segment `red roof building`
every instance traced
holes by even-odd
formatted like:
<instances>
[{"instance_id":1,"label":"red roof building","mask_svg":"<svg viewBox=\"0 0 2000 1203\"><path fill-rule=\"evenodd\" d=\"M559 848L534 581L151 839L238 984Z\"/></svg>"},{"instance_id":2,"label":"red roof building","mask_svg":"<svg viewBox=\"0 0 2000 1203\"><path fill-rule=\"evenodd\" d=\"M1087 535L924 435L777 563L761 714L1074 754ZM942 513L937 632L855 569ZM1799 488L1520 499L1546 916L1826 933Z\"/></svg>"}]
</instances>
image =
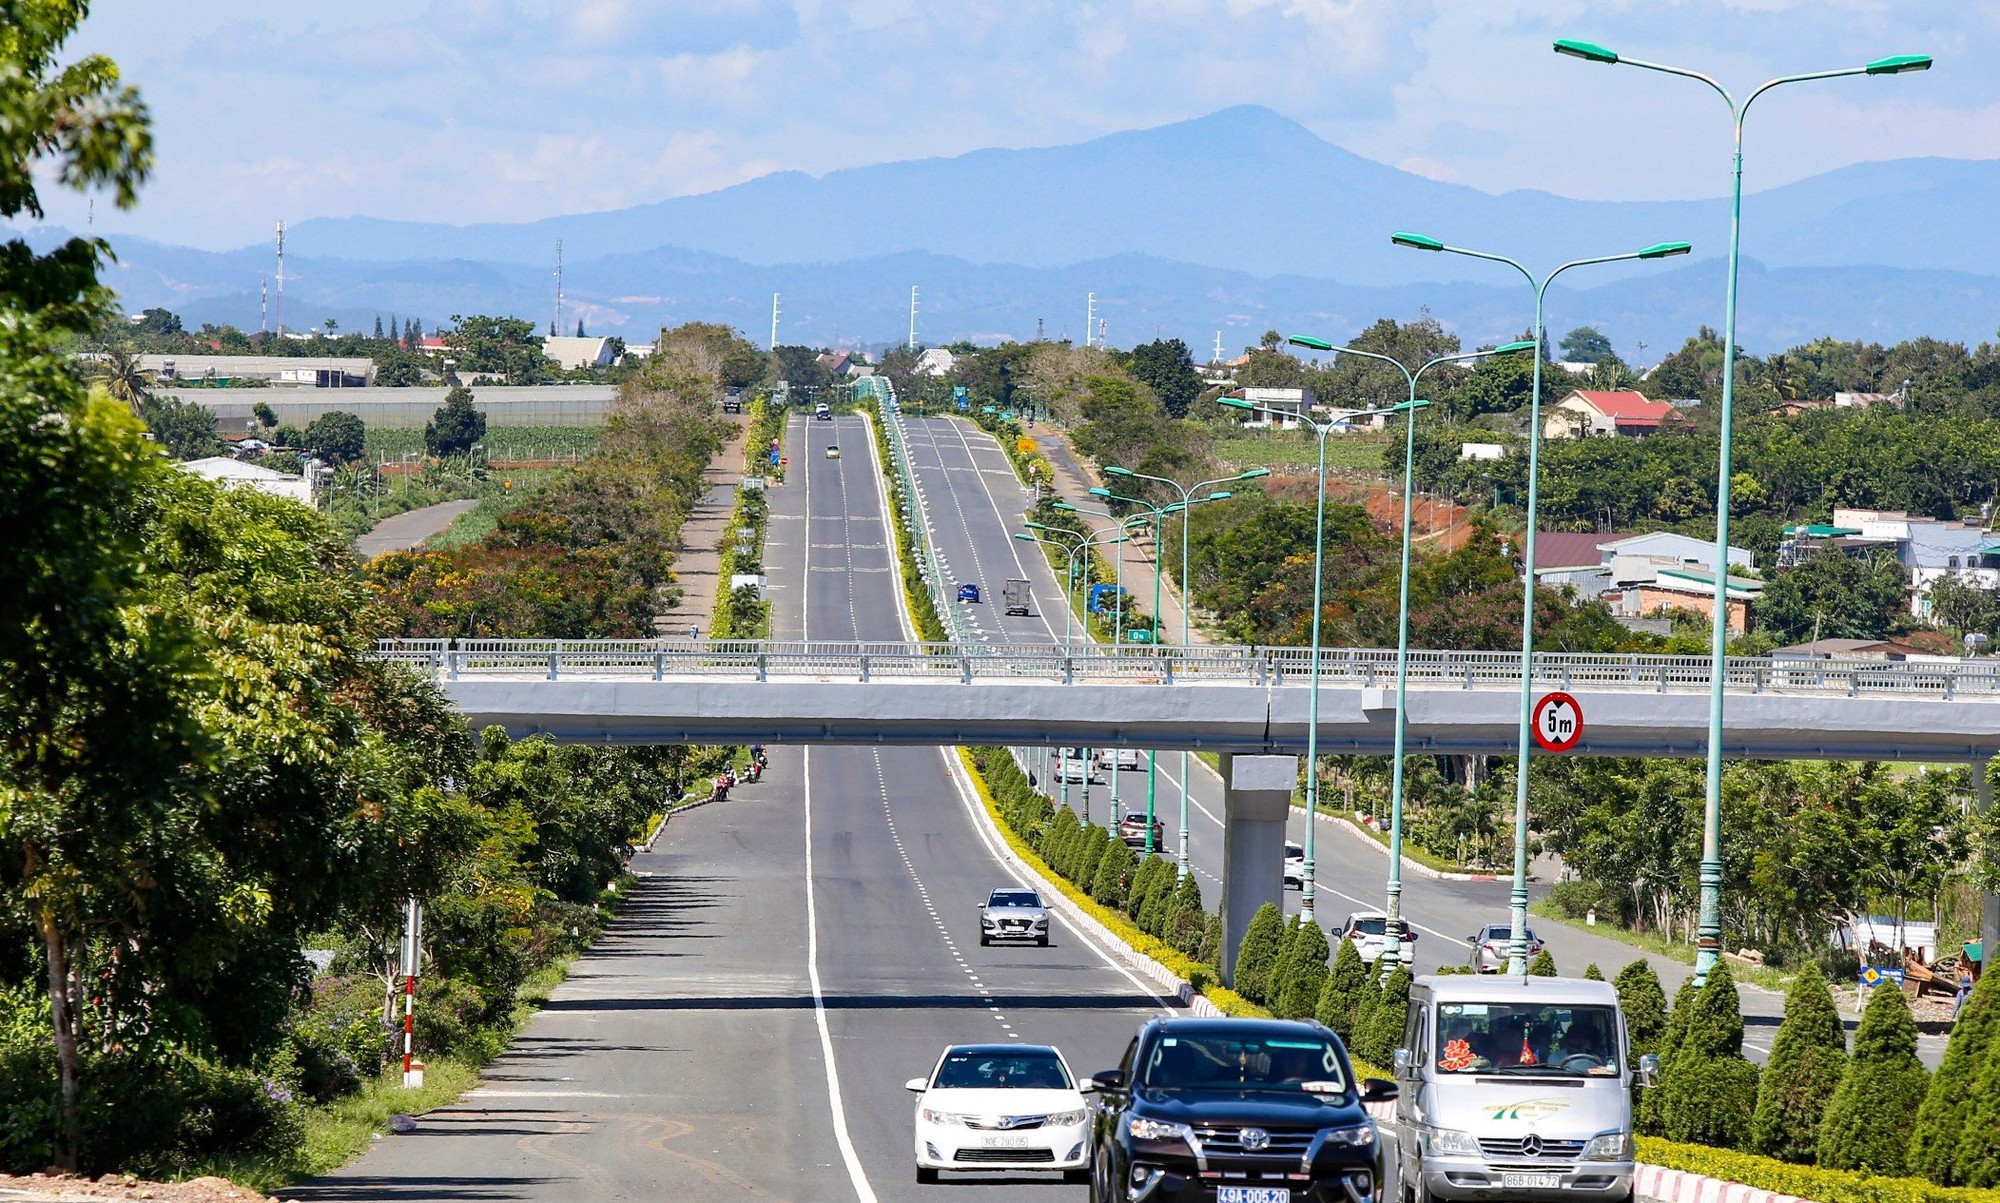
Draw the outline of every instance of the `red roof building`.
<instances>
[{"instance_id":1,"label":"red roof building","mask_svg":"<svg viewBox=\"0 0 2000 1203\"><path fill-rule=\"evenodd\" d=\"M1651 400L1635 390L1574 390L1561 400L1544 419L1544 438L1565 438L1600 436L1637 437L1654 433L1674 407L1667 402Z\"/></svg>"}]
</instances>

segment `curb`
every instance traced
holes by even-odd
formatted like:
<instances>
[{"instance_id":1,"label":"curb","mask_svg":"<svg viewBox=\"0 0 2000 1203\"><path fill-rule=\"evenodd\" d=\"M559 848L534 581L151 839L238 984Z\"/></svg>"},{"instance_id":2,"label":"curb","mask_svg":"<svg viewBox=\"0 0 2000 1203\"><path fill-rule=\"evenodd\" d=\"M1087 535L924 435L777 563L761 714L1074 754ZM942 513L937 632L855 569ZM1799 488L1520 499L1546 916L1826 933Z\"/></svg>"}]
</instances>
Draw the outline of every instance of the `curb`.
<instances>
[{"instance_id":1,"label":"curb","mask_svg":"<svg viewBox=\"0 0 2000 1203\"><path fill-rule=\"evenodd\" d=\"M1744 1184L1638 1162L1634 1175L1634 1197L1665 1203L1802 1203L1799 1197L1752 1187Z\"/></svg>"},{"instance_id":2,"label":"curb","mask_svg":"<svg viewBox=\"0 0 2000 1203\"><path fill-rule=\"evenodd\" d=\"M1499 874L1491 873L1469 873L1440 871L1421 864L1406 856L1403 859L1404 870L1426 878L1437 880L1490 883L1502 880ZM1353 838L1387 857L1388 849L1361 830L1351 821L1339 815L1326 815L1334 826ZM1302 809L1294 805L1295 810Z\"/></svg>"}]
</instances>

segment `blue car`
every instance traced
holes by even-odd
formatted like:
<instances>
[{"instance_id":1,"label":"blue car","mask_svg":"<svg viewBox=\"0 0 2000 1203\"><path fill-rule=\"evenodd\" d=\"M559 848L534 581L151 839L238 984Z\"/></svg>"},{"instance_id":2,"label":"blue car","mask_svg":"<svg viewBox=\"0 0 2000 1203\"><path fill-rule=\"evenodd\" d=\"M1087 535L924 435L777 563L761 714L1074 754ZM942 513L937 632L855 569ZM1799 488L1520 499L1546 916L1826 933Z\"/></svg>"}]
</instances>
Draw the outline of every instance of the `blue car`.
<instances>
[{"instance_id":1,"label":"blue car","mask_svg":"<svg viewBox=\"0 0 2000 1203\"><path fill-rule=\"evenodd\" d=\"M978 603L981 601L980 587L974 583L962 583L959 587L957 597L960 602Z\"/></svg>"}]
</instances>

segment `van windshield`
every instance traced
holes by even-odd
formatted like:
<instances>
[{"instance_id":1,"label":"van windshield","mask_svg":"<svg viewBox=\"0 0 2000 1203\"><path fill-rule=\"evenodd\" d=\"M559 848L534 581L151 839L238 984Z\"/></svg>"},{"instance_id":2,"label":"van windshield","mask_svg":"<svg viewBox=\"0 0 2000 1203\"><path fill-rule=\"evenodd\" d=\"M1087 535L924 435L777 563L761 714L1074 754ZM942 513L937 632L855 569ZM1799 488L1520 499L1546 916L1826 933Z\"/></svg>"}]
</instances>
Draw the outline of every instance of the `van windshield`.
<instances>
[{"instance_id":1,"label":"van windshield","mask_svg":"<svg viewBox=\"0 0 2000 1203\"><path fill-rule=\"evenodd\" d=\"M1615 1008L1604 1006L1519 1003L1443 1003L1438 1006L1434 1047L1437 1070L1448 1073L1500 1073L1513 1075L1616 1076L1620 1071Z\"/></svg>"}]
</instances>

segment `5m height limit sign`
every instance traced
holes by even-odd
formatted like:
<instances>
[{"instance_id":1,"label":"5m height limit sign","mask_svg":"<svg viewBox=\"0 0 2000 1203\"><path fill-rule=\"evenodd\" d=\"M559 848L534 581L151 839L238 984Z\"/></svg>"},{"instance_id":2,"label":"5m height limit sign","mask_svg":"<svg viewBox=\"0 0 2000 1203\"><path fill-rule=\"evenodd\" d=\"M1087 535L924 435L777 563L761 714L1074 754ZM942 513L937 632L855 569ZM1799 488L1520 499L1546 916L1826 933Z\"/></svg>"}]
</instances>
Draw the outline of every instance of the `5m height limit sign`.
<instances>
[{"instance_id":1,"label":"5m height limit sign","mask_svg":"<svg viewBox=\"0 0 2000 1203\"><path fill-rule=\"evenodd\" d=\"M1573 750L1581 740L1584 728L1584 716L1580 705L1574 697L1564 692L1554 692L1541 696L1534 704L1531 719L1534 741L1544 752L1563 753Z\"/></svg>"}]
</instances>

